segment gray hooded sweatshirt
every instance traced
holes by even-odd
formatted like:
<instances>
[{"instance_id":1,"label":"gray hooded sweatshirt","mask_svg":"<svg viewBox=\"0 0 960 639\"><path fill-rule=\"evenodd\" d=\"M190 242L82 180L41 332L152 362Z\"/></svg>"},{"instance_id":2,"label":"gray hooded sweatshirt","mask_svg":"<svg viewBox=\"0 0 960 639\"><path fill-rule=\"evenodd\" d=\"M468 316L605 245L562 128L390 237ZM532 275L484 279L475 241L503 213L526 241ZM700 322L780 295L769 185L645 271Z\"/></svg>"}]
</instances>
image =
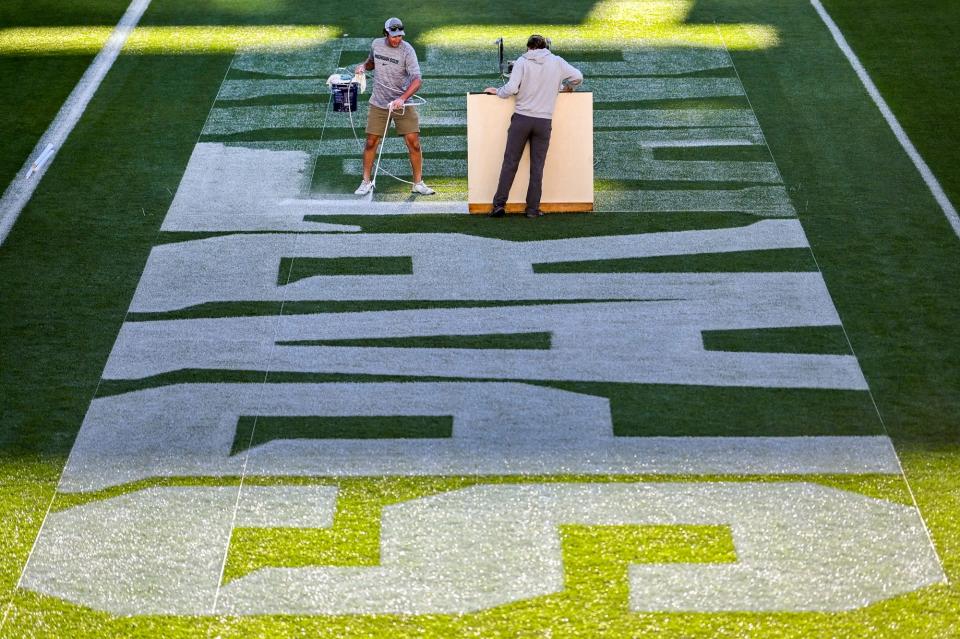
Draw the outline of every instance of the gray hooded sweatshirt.
<instances>
[{"instance_id":1,"label":"gray hooded sweatshirt","mask_svg":"<svg viewBox=\"0 0 960 639\"><path fill-rule=\"evenodd\" d=\"M508 82L497 91L498 96L505 99L512 95L517 95L515 113L532 117L551 119L558 93L564 80L570 87L580 84L583 79L582 73L563 59L546 49L533 49L526 52L515 63Z\"/></svg>"}]
</instances>

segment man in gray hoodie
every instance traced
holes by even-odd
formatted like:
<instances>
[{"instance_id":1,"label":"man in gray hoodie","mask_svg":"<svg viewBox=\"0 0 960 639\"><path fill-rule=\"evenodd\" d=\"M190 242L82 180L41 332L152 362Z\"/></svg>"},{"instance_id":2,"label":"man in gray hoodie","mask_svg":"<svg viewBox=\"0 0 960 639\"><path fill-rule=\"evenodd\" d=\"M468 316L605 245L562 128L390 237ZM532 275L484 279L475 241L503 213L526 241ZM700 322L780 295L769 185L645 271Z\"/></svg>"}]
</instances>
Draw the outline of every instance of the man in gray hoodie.
<instances>
[{"instance_id":1,"label":"man in gray hoodie","mask_svg":"<svg viewBox=\"0 0 960 639\"><path fill-rule=\"evenodd\" d=\"M509 128L502 167L490 217L503 217L508 196L524 149L529 140L530 146L530 177L526 200L525 217L534 218L541 216L540 206L543 171L552 129L552 117L558 93L561 89L571 91L584 80L582 73L560 57L553 54L547 49L546 39L540 35L531 35L527 42L527 52L516 61L507 83L498 89L491 86L484 91L504 99L516 94L516 104Z\"/></svg>"}]
</instances>

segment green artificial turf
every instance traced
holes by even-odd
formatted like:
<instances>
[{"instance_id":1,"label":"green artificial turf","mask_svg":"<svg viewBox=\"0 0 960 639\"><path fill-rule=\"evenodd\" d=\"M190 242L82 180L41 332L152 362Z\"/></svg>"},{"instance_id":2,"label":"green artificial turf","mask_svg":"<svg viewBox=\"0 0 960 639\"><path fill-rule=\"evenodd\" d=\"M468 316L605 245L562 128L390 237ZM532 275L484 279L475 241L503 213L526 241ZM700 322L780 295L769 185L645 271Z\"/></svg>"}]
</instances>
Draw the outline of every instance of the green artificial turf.
<instances>
[{"instance_id":1,"label":"green artificial turf","mask_svg":"<svg viewBox=\"0 0 960 639\"><path fill-rule=\"evenodd\" d=\"M43 52L35 54L0 55L0 112L0 138L3 142L3 152L0 156L0 194L4 190L30 156L40 137L45 131L93 59L93 54L81 55L54 55ZM22 0L11 0L0 3L0 33L7 29L37 25L83 25L92 26L116 24L128 4L128 0L80 0L66 4L52 0L29 2Z\"/></svg>"},{"instance_id":2,"label":"green artificial turf","mask_svg":"<svg viewBox=\"0 0 960 639\"><path fill-rule=\"evenodd\" d=\"M949 0L926 0L919 5L903 1L871 0L855 3L838 0L823 0L824 5L842 30L846 38L922 156L933 171L955 207L960 199L960 159L955 151L960 141L960 127L955 110L955 98L960 92L960 77L953 71L960 56L960 41L956 38L955 27L960 21L960 4Z\"/></svg>"},{"instance_id":3,"label":"green artificial turf","mask_svg":"<svg viewBox=\"0 0 960 639\"><path fill-rule=\"evenodd\" d=\"M852 637L865 635L894 637L898 631L947 632L953 619L935 613L921 620L902 616L904 607L942 606L950 598L946 587L933 587L853 612L798 615L794 613L627 613L626 604L625 563L723 563L733 561L730 530L723 526L562 526L559 531L565 562L565 591L472 614L411 616L402 615L320 616L188 617L157 616L114 617L27 592L19 593L6 626L17 637L20 630L82 637L105 636L190 636L198 632L218 636L293 636L304 631L319 637L361 636L420 637L476 636L503 637L545 632L562 637L595 636L619 637L661 633L669 636ZM265 566L299 567L313 565L368 567L378 565L379 514L386 505L477 484L526 482L723 481L779 482L783 477L742 476L606 477L551 476L543 477L449 477L341 479L334 527L305 531L239 528L234 531L224 577L226 583ZM902 480L894 476L791 476L791 481L808 481L909 505L911 498ZM211 479L196 478L140 482L83 496L61 495L54 506L56 510L95 499L104 499L151 485L237 485L237 478ZM248 485L301 485L318 482L310 479L249 477Z\"/></svg>"},{"instance_id":4,"label":"green artificial turf","mask_svg":"<svg viewBox=\"0 0 960 639\"><path fill-rule=\"evenodd\" d=\"M689 435L891 435L906 477L796 477L919 507L950 582L856 610L836 613L629 613L623 567L630 562L731 562L731 537L724 527L561 527L567 589L562 593L467 615L320 617L115 617L15 588L90 400L127 390L193 381L422 381L429 378L316 375L255 371L181 371L151 379L103 382L100 375L124 318L137 320L493 305L482 301L231 303L204 305L172 313L126 315L151 246L210 235L158 231L197 140L317 140L318 130L270 129L234 136L200 136L222 80L268 77L229 69L236 44L282 39L269 25L331 26L331 33L373 37L397 4L376 0L358 11L330 2L155 0L141 22L149 28L116 63L0 251L0 637L242 637L257 636L396 637L834 637L947 638L960 635L960 349L960 299L953 292L960 275L960 242L807 1L760 3L749 0L700 0L684 4L697 43L726 42L749 98L711 100L707 107L753 108L813 250L761 255L694 256L539 265L540 272L630 272L659 264L659 270L821 270L843 323L843 340L836 327L704 332L706 349L856 354L870 392L549 382L543 385L610 398L616 436ZM956 25L960 4L943 0L917 5L904 0L824 1L955 204L960 200L960 168L955 151L960 125L952 110L958 93ZM532 481L780 481L774 477L560 477L288 479L246 477L250 484L337 483L340 493L335 526L325 530L237 529L231 542L224 582L266 566L377 565L380 515L383 505L481 482ZM402 12L416 46L488 30L514 39L534 27L585 39L567 51L597 62L622 60L617 41L638 28L638 15L595 14L596 3L586 0L558 3L537 0L519 5L409 2ZM365 233L454 233L521 241L744 226L760 219L747 214L605 214L491 221L479 216L307 216L314 221L360 225ZM38 39L32 52L0 53L0 184L11 179L92 58L92 50L70 55L43 49ZM127 4L116 0L70 2L8 0L0 4L0 27L112 27ZM290 282L324 273L367 272L373 260L336 263L296 258L282 264L277 277ZM237 485L240 479L172 478L79 495L57 494L55 510L153 485ZM246 425L254 443L346 426L264 421L263 430ZM366 435L435 436L407 423L360 424ZM597 191L670 188L670 184L597 180ZM303 96L272 96L217 105L303 104ZM472 347L504 347L501 336L456 336ZM754 153L718 149L711 158L768 161ZM437 335L399 344L422 348L451 347ZM674 108L690 102L622 103L616 108ZM772 26L777 35L737 32L737 24ZM348 192L354 185L326 183L318 170L313 186ZM658 153L659 159L707 157L686 150ZM435 185L463 191L465 180L446 177ZM660 25L650 33L668 39L684 30ZM722 188L729 185L683 183L680 188ZM364 340L327 345L386 346ZM173 37L182 25L204 28Z\"/></svg>"},{"instance_id":5,"label":"green artificial turf","mask_svg":"<svg viewBox=\"0 0 960 639\"><path fill-rule=\"evenodd\" d=\"M838 354L850 354L849 344L841 327L834 326L749 329L719 330L702 331L704 349L711 350L745 352L784 352Z\"/></svg>"}]
</instances>

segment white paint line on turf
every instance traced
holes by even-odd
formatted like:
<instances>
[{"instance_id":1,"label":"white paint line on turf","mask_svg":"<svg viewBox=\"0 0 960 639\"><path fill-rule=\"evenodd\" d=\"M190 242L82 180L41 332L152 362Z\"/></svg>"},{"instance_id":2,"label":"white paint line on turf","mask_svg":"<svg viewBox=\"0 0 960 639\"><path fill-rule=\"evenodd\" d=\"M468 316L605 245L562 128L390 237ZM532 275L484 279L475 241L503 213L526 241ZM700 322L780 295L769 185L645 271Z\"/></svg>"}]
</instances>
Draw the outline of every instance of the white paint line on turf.
<instances>
[{"instance_id":1,"label":"white paint line on turf","mask_svg":"<svg viewBox=\"0 0 960 639\"><path fill-rule=\"evenodd\" d=\"M62 145L72 131L119 54L129 36L150 4L150 0L133 0L104 45L66 100L55 118L41 138L23 166L0 199L0 246L2 244ZM31 171L34 161L41 156L50 144L53 148L53 153L46 162L35 171Z\"/></svg>"},{"instance_id":2,"label":"white paint line on turf","mask_svg":"<svg viewBox=\"0 0 960 639\"><path fill-rule=\"evenodd\" d=\"M94 59L62 106L56 117L40 139L23 166L0 198L0 245L2 245L14 224L55 157L59 147L63 144L78 121L130 35L149 5L151 0L133 0L103 47ZM5 627L13 602L12 592L0 624L0 633ZM44 152L49 156L45 163L33 170L34 163ZM28 556L28 562L40 537L39 532ZM43 518L45 522L52 503L52 499ZM14 592L20 588L21 574ZM54 147L52 153L47 151L50 146Z\"/></svg>"},{"instance_id":3,"label":"white paint line on turf","mask_svg":"<svg viewBox=\"0 0 960 639\"><path fill-rule=\"evenodd\" d=\"M835 41L848 60L870 96L878 108L904 150L910 158L942 210L956 235L960 238L960 217L931 170L913 144L860 61L847 42L839 28L827 12L819 0L811 0L812 5L829 30Z\"/></svg>"},{"instance_id":4,"label":"white paint line on turf","mask_svg":"<svg viewBox=\"0 0 960 639\"><path fill-rule=\"evenodd\" d=\"M567 474L767 475L900 473L896 453L887 436L616 436L608 398L515 382L404 382L400 383L238 384L178 384L95 399L71 451L59 490L63 492L97 491L157 477L222 477L251 475L256 477L459 476ZM320 430L292 435L260 422L260 418L312 417L330 418L450 418L452 431L429 438L326 438ZM253 417L265 435L253 438L237 431L242 417ZM289 526L306 515L289 512L287 520L277 521L278 503L270 526ZM238 525L250 527L253 516L241 500ZM246 481L243 487L244 501L258 496ZM244 447L234 453L234 445L242 435ZM257 497L255 511L268 504Z\"/></svg>"},{"instance_id":5,"label":"white paint line on turf","mask_svg":"<svg viewBox=\"0 0 960 639\"><path fill-rule=\"evenodd\" d=\"M565 523L592 526L672 526L683 524L719 526L729 531L737 561L718 563L641 563L628 566L630 610L638 612L846 611L945 581L934 554L923 547L923 533L907 506L813 483L789 482L639 483L562 483L473 486L385 505L380 516L380 561L374 566L263 567L219 587L215 548L228 545L241 520L227 521L232 493L228 487L203 486L152 487L53 513L24 585L28 589L116 615L296 615L463 614L564 591L563 554L558 531ZM257 486L252 497L259 514L255 524L273 527L295 520L322 529L334 516L331 486ZM202 605L215 591L223 594L213 611Z\"/></svg>"},{"instance_id":6,"label":"white paint line on turf","mask_svg":"<svg viewBox=\"0 0 960 639\"><path fill-rule=\"evenodd\" d=\"M939 555L928 526L921 513L916 497L904 470L901 462L899 456L894 448L894 454L899 468L899 472L910 495L917 517L926 533L928 544L940 564L942 569L944 563L940 559ZM853 58L851 61L855 68L859 65L859 68L864 72L860 79L864 79L872 86L873 86L865 70L856 58L851 49L846 45L842 35L839 30L826 13L821 4L820 9L822 11L821 16L827 23L828 28L833 23L833 32L838 44L842 49L846 46L846 49ZM889 438L889 431L869 384L867 384L866 390L868 393L879 421L883 428L884 435ZM840 325L846 339L850 352L857 361L859 360L846 328L841 319ZM818 273L822 274L822 270L817 259L816 253L811 245L810 253L816 265ZM743 84L736 66L731 57L731 63L739 81ZM773 155L772 149L767 144L767 149L771 159L776 166L776 161ZM752 103L744 87L744 94L750 106L751 113L753 110ZM875 95L880 98L881 103L885 104L874 86ZM899 125L894 117L893 119L893 124ZM887 107L887 112L893 117L891 113ZM817 0L811 0L812 3L817 3ZM783 183L782 174L780 182ZM878 107L882 108L878 102ZM729 55L728 49L726 54ZM725 49L727 45L724 43ZM954 227L955 232L957 227ZM950 579L947 579L948 584Z\"/></svg>"}]
</instances>

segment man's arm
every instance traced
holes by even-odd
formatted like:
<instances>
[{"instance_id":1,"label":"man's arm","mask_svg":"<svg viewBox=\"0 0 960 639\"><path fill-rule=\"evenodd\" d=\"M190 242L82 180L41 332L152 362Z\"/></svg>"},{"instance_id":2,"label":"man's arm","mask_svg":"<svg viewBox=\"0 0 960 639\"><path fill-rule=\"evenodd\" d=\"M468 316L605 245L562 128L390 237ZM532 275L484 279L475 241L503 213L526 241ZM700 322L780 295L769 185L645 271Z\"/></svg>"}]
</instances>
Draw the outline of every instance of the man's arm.
<instances>
[{"instance_id":1,"label":"man's arm","mask_svg":"<svg viewBox=\"0 0 960 639\"><path fill-rule=\"evenodd\" d=\"M356 75L362 74L366 71L373 70L375 67L375 63L372 48L368 55L368 58L362 63L356 66L354 70Z\"/></svg>"},{"instance_id":2,"label":"man's arm","mask_svg":"<svg viewBox=\"0 0 960 639\"><path fill-rule=\"evenodd\" d=\"M390 104L391 108L398 109L402 107L405 102L415 94L418 89L422 86L422 79L418 76L414 77L406 91L398 98Z\"/></svg>"},{"instance_id":3,"label":"man's arm","mask_svg":"<svg viewBox=\"0 0 960 639\"><path fill-rule=\"evenodd\" d=\"M368 58L366 61L358 65L354 70L357 75L363 74L366 71L375 69L375 64L372 59Z\"/></svg>"},{"instance_id":4,"label":"man's arm","mask_svg":"<svg viewBox=\"0 0 960 639\"><path fill-rule=\"evenodd\" d=\"M505 99L512 95L516 95L520 86L524 72L525 67L524 58L520 57L515 63L507 83L498 89L496 93L498 97Z\"/></svg>"},{"instance_id":5,"label":"man's arm","mask_svg":"<svg viewBox=\"0 0 960 639\"><path fill-rule=\"evenodd\" d=\"M583 73L561 58L562 65L562 70L564 74L564 78L562 81L566 91L572 91L583 82Z\"/></svg>"},{"instance_id":6,"label":"man's arm","mask_svg":"<svg viewBox=\"0 0 960 639\"><path fill-rule=\"evenodd\" d=\"M522 56L514 65L508 82L499 88L489 87L484 90L484 93L492 94L504 99L516 94L518 92L522 79L524 66Z\"/></svg>"}]
</instances>

